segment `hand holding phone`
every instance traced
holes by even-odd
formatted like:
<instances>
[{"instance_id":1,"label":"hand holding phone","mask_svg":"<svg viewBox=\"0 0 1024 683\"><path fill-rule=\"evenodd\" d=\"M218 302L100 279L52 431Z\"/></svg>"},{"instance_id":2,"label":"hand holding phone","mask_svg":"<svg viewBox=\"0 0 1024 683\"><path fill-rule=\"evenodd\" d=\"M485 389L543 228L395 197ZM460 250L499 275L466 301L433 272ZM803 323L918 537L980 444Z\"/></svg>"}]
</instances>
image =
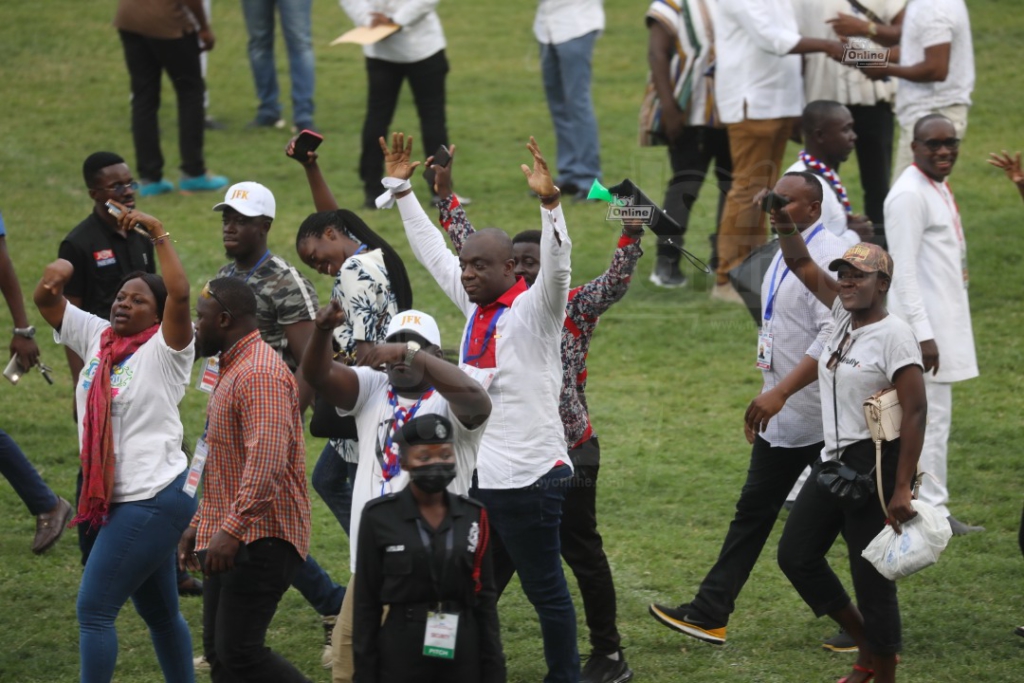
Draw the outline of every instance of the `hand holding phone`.
<instances>
[{"instance_id":1,"label":"hand holding phone","mask_svg":"<svg viewBox=\"0 0 1024 683\"><path fill-rule=\"evenodd\" d=\"M16 385L24 374L28 372L28 369L24 368L18 361L17 355L11 357L10 361L6 367L3 374L12 384Z\"/></svg>"},{"instance_id":2,"label":"hand holding phone","mask_svg":"<svg viewBox=\"0 0 1024 683\"><path fill-rule=\"evenodd\" d=\"M124 214L124 210L111 201L106 201L105 206L109 214L119 220ZM151 235L141 223L135 223L132 227L133 230L143 235L148 239L151 239Z\"/></svg>"},{"instance_id":3,"label":"hand holding phone","mask_svg":"<svg viewBox=\"0 0 1024 683\"><path fill-rule=\"evenodd\" d=\"M310 153L315 151L323 141L323 136L313 131L307 129L300 132L289 144L286 148L286 155L305 165L316 159L315 153L311 160Z\"/></svg>"},{"instance_id":4,"label":"hand holding phone","mask_svg":"<svg viewBox=\"0 0 1024 683\"><path fill-rule=\"evenodd\" d=\"M789 199L772 191L768 191L761 200L761 210L770 214L773 210L781 210L790 203Z\"/></svg>"},{"instance_id":5,"label":"hand holding phone","mask_svg":"<svg viewBox=\"0 0 1024 683\"><path fill-rule=\"evenodd\" d=\"M436 172L432 166L440 166L444 168L448 167L452 158L450 151L445 145L441 145L435 152L429 163L425 165L423 176L428 183L432 191L435 191Z\"/></svg>"}]
</instances>

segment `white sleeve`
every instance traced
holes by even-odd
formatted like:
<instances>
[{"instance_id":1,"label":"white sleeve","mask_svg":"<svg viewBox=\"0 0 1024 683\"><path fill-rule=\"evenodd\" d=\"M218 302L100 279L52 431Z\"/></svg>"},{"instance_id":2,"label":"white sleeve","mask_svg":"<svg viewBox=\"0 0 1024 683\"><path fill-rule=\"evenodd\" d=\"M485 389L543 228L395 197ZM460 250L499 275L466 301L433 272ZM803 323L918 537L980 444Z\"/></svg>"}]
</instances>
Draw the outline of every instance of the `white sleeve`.
<instances>
[{"instance_id":1,"label":"white sleeve","mask_svg":"<svg viewBox=\"0 0 1024 683\"><path fill-rule=\"evenodd\" d=\"M442 290L465 315L469 315L474 309L461 283L461 270L458 258L448 248L439 228L435 227L417 200L413 191L409 194L396 200L402 219L408 241L416 258L432 276Z\"/></svg>"},{"instance_id":2,"label":"white sleeve","mask_svg":"<svg viewBox=\"0 0 1024 683\"><path fill-rule=\"evenodd\" d=\"M62 344L72 350L80 357L87 361L85 357L92 342L110 325L108 321L86 312L67 301L60 330L54 330L53 336L55 343Z\"/></svg>"},{"instance_id":3,"label":"white sleeve","mask_svg":"<svg viewBox=\"0 0 1024 683\"><path fill-rule=\"evenodd\" d=\"M341 416L356 416L362 411L370 397L376 395L388 381L386 373L367 367L361 367L351 368L358 375L359 389L357 398L351 410L336 408L336 412Z\"/></svg>"},{"instance_id":4,"label":"white sleeve","mask_svg":"<svg viewBox=\"0 0 1024 683\"><path fill-rule=\"evenodd\" d=\"M416 23L421 20L431 12L435 11L440 0L405 0L391 15L392 21L399 26L406 27Z\"/></svg>"},{"instance_id":5,"label":"white sleeve","mask_svg":"<svg viewBox=\"0 0 1024 683\"><path fill-rule=\"evenodd\" d=\"M920 11L927 7L928 14L921 23L919 27L919 39L923 48L952 43L954 30L954 20L940 8L928 7L929 3L924 3L924 7L918 8L918 17L921 17Z\"/></svg>"},{"instance_id":6,"label":"white sleeve","mask_svg":"<svg viewBox=\"0 0 1024 683\"><path fill-rule=\"evenodd\" d=\"M759 49L780 56L788 54L802 38L800 34L780 26L780 19L763 0L734 0L728 3L728 10L750 39ZM796 24L795 17L792 17L794 27ZM793 11L790 6L788 10L792 15Z\"/></svg>"},{"instance_id":7,"label":"white sleeve","mask_svg":"<svg viewBox=\"0 0 1024 683\"><path fill-rule=\"evenodd\" d=\"M345 12L357 27L368 26L371 20L370 15L372 8L370 4L364 0L340 0L340 5Z\"/></svg>"},{"instance_id":8,"label":"white sleeve","mask_svg":"<svg viewBox=\"0 0 1024 683\"><path fill-rule=\"evenodd\" d=\"M150 341L156 345L157 353L161 374L166 383L170 385L187 385L190 380L192 368L195 358L195 339L194 335L187 346L179 351L168 346L163 336L162 327Z\"/></svg>"},{"instance_id":9,"label":"white sleeve","mask_svg":"<svg viewBox=\"0 0 1024 683\"><path fill-rule=\"evenodd\" d=\"M560 205L553 210L541 208L542 228L540 247L541 265L535 284L521 296L523 300L521 312L530 327L547 333L559 334L564 323L571 276L571 241L565 227L563 212Z\"/></svg>"},{"instance_id":10,"label":"white sleeve","mask_svg":"<svg viewBox=\"0 0 1024 683\"><path fill-rule=\"evenodd\" d=\"M920 195L905 191L888 197L884 205L885 229L889 252L893 260L894 270L892 286L906 320L919 341L932 340L935 336L929 321L921 293L917 273L917 257L921 249L923 234L928 222L927 203Z\"/></svg>"}]
</instances>

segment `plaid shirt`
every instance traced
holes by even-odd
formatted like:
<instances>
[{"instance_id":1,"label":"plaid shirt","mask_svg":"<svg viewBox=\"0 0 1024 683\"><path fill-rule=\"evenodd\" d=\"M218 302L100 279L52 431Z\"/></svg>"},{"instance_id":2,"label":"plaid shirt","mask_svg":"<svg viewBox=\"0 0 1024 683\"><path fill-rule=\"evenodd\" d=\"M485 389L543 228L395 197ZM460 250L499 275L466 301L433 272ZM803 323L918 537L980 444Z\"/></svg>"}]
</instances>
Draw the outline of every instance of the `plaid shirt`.
<instances>
[{"instance_id":1,"label":"plaid shirt","mask_svg":"<svg viewBox=\"0 0 1024 683\"><path fill-rule=\"evenodd\" d=\"M306 485L304 439L298 404L297 383L274 348L263 342L257 329L221 354L219 379L209 402L206 439L209 449L202 499L191 525L198 528L196 548L207 548L211 538L220 529L247 543L270 536L290 542L303 558L308 554L311 510Z\"/></svg>"},{"instance_id":2,"label":"plaid shirt","mask_svg":"<svg viewBox=\"0 0 1024 683\"><path fill-rule=\"evenodd\" d=\"M570 291L561 338L561 354L563 374L559 400L559 413L565 432L566 441L570 448L574 448L593 436L585 395L587 376L586 361L592 336L600 316L625 295L638 260L642 253L638 239L624 235L620 239L609 269L597 278ZM476 232L454 194L440 205L440 222L449 235L456 250L460 252L467 238Z\"/></svg>"}]
</instances>

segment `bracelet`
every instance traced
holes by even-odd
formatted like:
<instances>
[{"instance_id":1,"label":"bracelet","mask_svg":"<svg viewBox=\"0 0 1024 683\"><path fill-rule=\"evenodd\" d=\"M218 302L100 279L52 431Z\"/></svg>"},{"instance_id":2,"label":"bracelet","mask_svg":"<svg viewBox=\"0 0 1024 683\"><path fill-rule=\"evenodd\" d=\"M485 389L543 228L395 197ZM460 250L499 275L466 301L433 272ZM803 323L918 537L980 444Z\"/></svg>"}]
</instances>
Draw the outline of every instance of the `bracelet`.
<instances>
[{"instance_id":1,"label":"bracelet","mask_svg":"<svg viewBox=\"0 0 1024 683\"><path fill-rule=\"evenodd\" d=\"M150 237L152 245L158 245L164 242L168 238L169 238L171 233L166 231L162 235L155 237Z\"/></svg>"},{"instance_id":2,"label":"bracelet","mask_svg":"<svg viewBox=\"0 0 1024 683\"><path fill-rule=\"evenodd\" d=\"M556 185L554 194L550 195L539 195L538 193L538 198L542 204L549 204L559 200L561 193L560 189Z\"/></svg>"},{"instance_id":3,"label":"bracelet","mask_svg":"<svg viewBox=\"0 0 1024 683\"><path fill-rule=\"evenodd\" d=\"M776 227L776 231L779 235L784 236L790 236L794 235L799 234L799 230L795 225L791 231L785 232Z\"/></svg>"},{"instance_id":4,"label":"bracelet","mask_svg":"<svg viewBox=\"0 0 1024 683\"><path fill-rule=\"evenodd\" d=\"M878 32L876 22L872 21L868 23L867 33L871 38L876 37Z\"/></svg>"}]
</instances>

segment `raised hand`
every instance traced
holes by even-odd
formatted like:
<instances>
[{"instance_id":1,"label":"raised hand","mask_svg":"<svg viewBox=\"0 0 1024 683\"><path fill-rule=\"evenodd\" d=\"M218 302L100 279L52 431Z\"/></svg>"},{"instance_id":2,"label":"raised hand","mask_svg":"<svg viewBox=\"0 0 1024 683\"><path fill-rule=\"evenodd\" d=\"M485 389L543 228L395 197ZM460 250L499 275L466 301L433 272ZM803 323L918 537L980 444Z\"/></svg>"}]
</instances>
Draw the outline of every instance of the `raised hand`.
<instances>
[{"instance_id":1,"label":"raised hand","mask_svg":"<svg viewBox=\"0 0 1024 683\"><path fill-rule=\"evenodd\" d=\"M379 138L379 143L384 154L385 166L385 173L387 177L393 177L406 180L412 177L413 173L421 162L411 162L413 136L406 138L405 134L400 132L392 132L390 148L384 137Z\"/></svg>"},{"instance_id":2,"label":"raised hand","mask_svg":"<svg viewBox=\"0 0 1024 683\"><path fill-rule=\"evenodd\" d=\"M1024 185L1024 173L1021 166L1021 153L1017 152L1015 156L1011 158L1010 154L1006 150L1002 150L1001 154L994 153L990 153L988 163L1004 171L1008 179L1018 186Z\"/></svg>"},{"instance_id":3,"label":"raised hand","mask_svg":"<svg viewBox=\"0 0 1024 683\"><path fill-rule=\"evenodd\" d=\"M120 215L117 219L120 229L126 232L130 230L137 229L136 226L141 225L143 229L152 240L165 234L165 230L161 221L150 215L142 212L135 209L131 209L110 199L109 203L121 211Z\"/></svg>"},{"instance_id":4,"label":"raised hand","mask_svg":"<svg viewBox=\"0 0 1024 683\"><path fill-rule=\"evenodd\" d=\"M70 280L74 272L74 267L72 263L64 259L59 259L47 265L44 271L41 283L45 289L53 295L61 295L64 287Z\"/></svg>"},{"instance_id":5,"label":"raised hand","mask_svg":"<svg viewBox=\"0 0 1024 683\"><path fill-rule=\"evenodd\" d=\"M533 165L532 170L527 164L522 164L521 168L528 181L529 188L540 197L550 197L556 195L557 189L550 174L547 162L542 155L535 139L532 135L526 146L533 156Z\"/></svg>"},{"instance_id":6,"label":"raised hand","mask_svg":"<svg viewBox=\"0 0 1024 683\"><path fill-rule=\"evenodd\" d=\"M434 171L434 185L433 190L443 201L452 195L452 188L451 171L454 160L456 145L450 145L449 150L449 163L445 166L435 164L433 155L426 160L426 166Z\"/></svg>"},{"instance_id":7,"label":"raised hand","mask_svg":"<svg viewBox=\"0 0 1024 683\"><path fill-rule=\"evenodd\" d=\"M308 151L305 159L300 158L295 155L295 145L299 135L296 135L290 139L285 148L285 153L288 157L296 160L304 166L313 166L317 164L318 158L318 153L312 150Z\"/></svg>"},{"instance_id":8,"label":"raised hand","mask_svg":"<svg viewBox=\"0 0 1024 683\"><path fill-rule=\"evenodd\" d=\"M343 308L337 300L331 299L328 304L320 308L316 315L314 323L317 328L323 331L330 331L341 325L344 322L346 317Z\"/></svg>"}]
</instances>

